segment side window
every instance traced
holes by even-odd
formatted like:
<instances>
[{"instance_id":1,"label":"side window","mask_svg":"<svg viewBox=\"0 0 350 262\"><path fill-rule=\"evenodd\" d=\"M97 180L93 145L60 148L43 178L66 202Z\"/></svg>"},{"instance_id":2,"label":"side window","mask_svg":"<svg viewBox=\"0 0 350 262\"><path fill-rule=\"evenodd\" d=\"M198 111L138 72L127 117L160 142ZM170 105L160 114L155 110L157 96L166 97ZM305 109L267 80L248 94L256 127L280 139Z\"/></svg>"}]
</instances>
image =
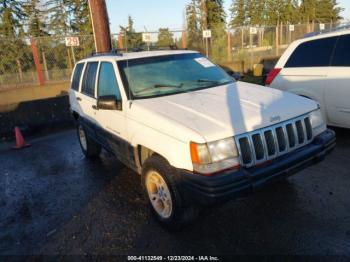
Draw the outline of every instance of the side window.
<instances>
[{"instance_id":1,"label":"side window","mask_svg":"<svg viewBox=\"0 0 350 262\"><path fill-rule=\"evenodd\" d=\"M347 67L349 67L350 65L350 54L349 50L350 44L350 35L343 35L339 37L335 51L332 63L332 66Z\"/></svg>"},{"instance_id":2,"label":"side window","mask_svg":"<svg viewBox=\"0 0 350 262\"><path fill-rule=\"evenodd\" d=\"M77 64L75 68L71 85L71 89L75 90L76 91L80 90L79 89L80 80L82 71L84 67L84 63L80 63L78 64Z\"/></svg>"},{"instance_id":3,"label":"side window","mask_svg":"<svg viewBox=\"0 0 350 262\"><path fill-rule=\"evenodd\" d=\"M327 38L309 41L301 44L296 48L290 57L286 64L285 68L292 67L325 67L330 66L330 61L337 41L337 37L331 37Z\"/></svg>"},{"instance_id":4,"label":"side window","mask_svg":"<svg viewBox=\"0 0 350 262\"><path fill-rule=\"evenodd\" d=\"M84 75L82 85L82 93L83 93L89 96L94 97L95 89L96 75L98 66L98 62L89 62L91 63L87 63L86 69Z\"/></svg>"},{"instance_id":5,"label":"side window","mask_svg":"<svg viewBox=\"0 0 350 262\"><path fill-rule=\"evenodd\" d=\"M113 64L108 62L102 62L100 68L98 83L98 95L99 97L104 96L108 96L112 95L116 97L116 100L121 100L121 97L119 88L117 82L116 76L114 70Z\"/></svg>"}]
</instances>

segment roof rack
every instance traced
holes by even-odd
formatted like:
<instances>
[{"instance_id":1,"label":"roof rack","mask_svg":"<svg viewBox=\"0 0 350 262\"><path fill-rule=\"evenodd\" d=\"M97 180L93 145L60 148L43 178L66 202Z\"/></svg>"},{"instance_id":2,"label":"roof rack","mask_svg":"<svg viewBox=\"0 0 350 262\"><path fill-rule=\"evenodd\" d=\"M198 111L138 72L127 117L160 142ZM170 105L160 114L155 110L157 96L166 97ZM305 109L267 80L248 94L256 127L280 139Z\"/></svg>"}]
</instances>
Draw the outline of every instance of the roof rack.
<instances>
[{"instance_id":1,"label":"roof rack","mask_svg":"<svg viewBox=\"0 0 350 262\"><path fill-rule=\"evenodd\" d=\"M152 51L171 50L187 50L187 48L183 49L182 48L178 48L176 44L175 45L165 46L142 46L130 48L126 49L127 48L116 49L112 49L112 51L111 52L101 53L96 53L96 51L93 51L89 56L89 57L104 56L109 56L113 55L117 56L121 56L124 54L122 53L131 52L135 52Z\"/></svg>"},{"instance_id":2,"label":"roof rack","mask_svg":"<svg viewBox=\"0 0 350 262\"><path fill-rule=\"evenodd\" d=\"M119 53L117 49L112 49L110 52L96 53L95 49L93 52L92 50L92 53L87 57L103 56L110 56L112 55L117 56L121 56L123 55Z\"/></svg>"},{"instance_id":3,"label":"roof rack","mask_svg":"<svg viewBox=\"0 0 350 262\"><path fill-rule=\"evenodd\" d=\"M342 24L334 28L326 30L311 32L304 35L304 39L305 38L311 37L319 35L324 34L335 32L342 31L349 29L350 29L350 23L345 23L347 24Z\"/></svg>"}]
</instances>

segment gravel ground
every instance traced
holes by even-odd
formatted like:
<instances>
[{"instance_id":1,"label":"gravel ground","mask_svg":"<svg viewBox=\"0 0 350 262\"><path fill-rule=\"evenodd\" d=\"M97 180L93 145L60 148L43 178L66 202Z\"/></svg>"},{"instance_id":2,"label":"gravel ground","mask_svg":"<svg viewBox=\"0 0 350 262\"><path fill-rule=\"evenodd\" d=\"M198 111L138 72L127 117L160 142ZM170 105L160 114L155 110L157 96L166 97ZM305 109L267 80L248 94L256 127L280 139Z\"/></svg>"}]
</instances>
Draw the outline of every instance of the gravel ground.
<instances>
[{"instance_id":1,"label":"gravel ground","mask_svg":"<svg viewBox=\"0 0 350 262\"><path fill-rule=\"evenodd\" d=\"M253 254L345 255L350 256L350 130L336 129L338 139L335 151L323 162L307 169L290 178L285 182L271 185L256 193L230 202L220 207L205 210L193 225L178 233L168 233L157 224L149 212L141 188L139 176L125 167L105 152L100 159L93 161L85 159L80 150L74 130L64 131L34 140L31 147L20 151L10 150L0 146L0 255L59 254L93 254L97 255L144 254L152 255L167 254L181 255L198 254Z\"/></svg>"}]
</instances>

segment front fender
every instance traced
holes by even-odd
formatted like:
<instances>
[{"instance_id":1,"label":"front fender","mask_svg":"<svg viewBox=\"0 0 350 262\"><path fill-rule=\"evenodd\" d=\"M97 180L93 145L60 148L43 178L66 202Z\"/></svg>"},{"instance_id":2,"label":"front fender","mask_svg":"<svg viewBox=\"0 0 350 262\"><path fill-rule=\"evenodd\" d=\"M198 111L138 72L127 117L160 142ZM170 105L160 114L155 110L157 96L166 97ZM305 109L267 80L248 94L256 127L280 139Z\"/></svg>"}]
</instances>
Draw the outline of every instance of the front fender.
<instances>
[{"instance_id":1,"label":"front fender","mask_svg":"<svg viewBox=\"0 0 350 262\"><path fill-rule=\"evenodd\" d=\"M139 125L139 127L134 127L134 132L131 131L132 135L131 140L131 144L136 148L139 146L143 146L149 149L163 157L170 163L170 165L176 168L185 169L191 171L193 168L190 155L189 144L182 141L176 139L168 135L146 126Z\"/></svg>"}]
</instances>

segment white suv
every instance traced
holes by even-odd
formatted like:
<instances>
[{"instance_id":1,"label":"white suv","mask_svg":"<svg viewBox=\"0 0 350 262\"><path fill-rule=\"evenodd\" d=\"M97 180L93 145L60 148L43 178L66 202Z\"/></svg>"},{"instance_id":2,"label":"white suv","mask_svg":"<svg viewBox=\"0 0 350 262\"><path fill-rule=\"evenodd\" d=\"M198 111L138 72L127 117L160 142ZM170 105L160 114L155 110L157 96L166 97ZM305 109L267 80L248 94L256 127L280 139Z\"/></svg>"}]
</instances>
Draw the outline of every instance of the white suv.
<instances>
[{"instance_id":1,"label":"white suv","mask_svg":"<svg viewBox=\"0 0 350 262\"><path fill-rule=\"evenodd\" d=\"M197 52L176 50L129 53L121 55L110 54L93 56L78 62L75 67L71 82L70 99L72 113L77 122L78 136L83 153L88 157L97 157L102 148L114 154L120 161L140 174L147 193L151 208L157 219L164 225L170 228L178 228L185 224L196 212L200 206L222 202L238 195L243 192L255 189L276 178L283 178L320 160L335 146L335 133L326 128L319 107L314 101L291 94L272 89L235 81L220 68Z\"/></svg>"},{"instance_id":2,"label":"white suv","mask_svg":"<svg viewBox=\"0 0 350 262\"><path fill-rule=\"evenodd\" d=\"M350 30L345 30L306 38L293 42L285 52L267 78L266 84L274 88L294 93L317 101L321 106L324 118L329 125L350 128Z\"/></svg>"}]
</instances>

